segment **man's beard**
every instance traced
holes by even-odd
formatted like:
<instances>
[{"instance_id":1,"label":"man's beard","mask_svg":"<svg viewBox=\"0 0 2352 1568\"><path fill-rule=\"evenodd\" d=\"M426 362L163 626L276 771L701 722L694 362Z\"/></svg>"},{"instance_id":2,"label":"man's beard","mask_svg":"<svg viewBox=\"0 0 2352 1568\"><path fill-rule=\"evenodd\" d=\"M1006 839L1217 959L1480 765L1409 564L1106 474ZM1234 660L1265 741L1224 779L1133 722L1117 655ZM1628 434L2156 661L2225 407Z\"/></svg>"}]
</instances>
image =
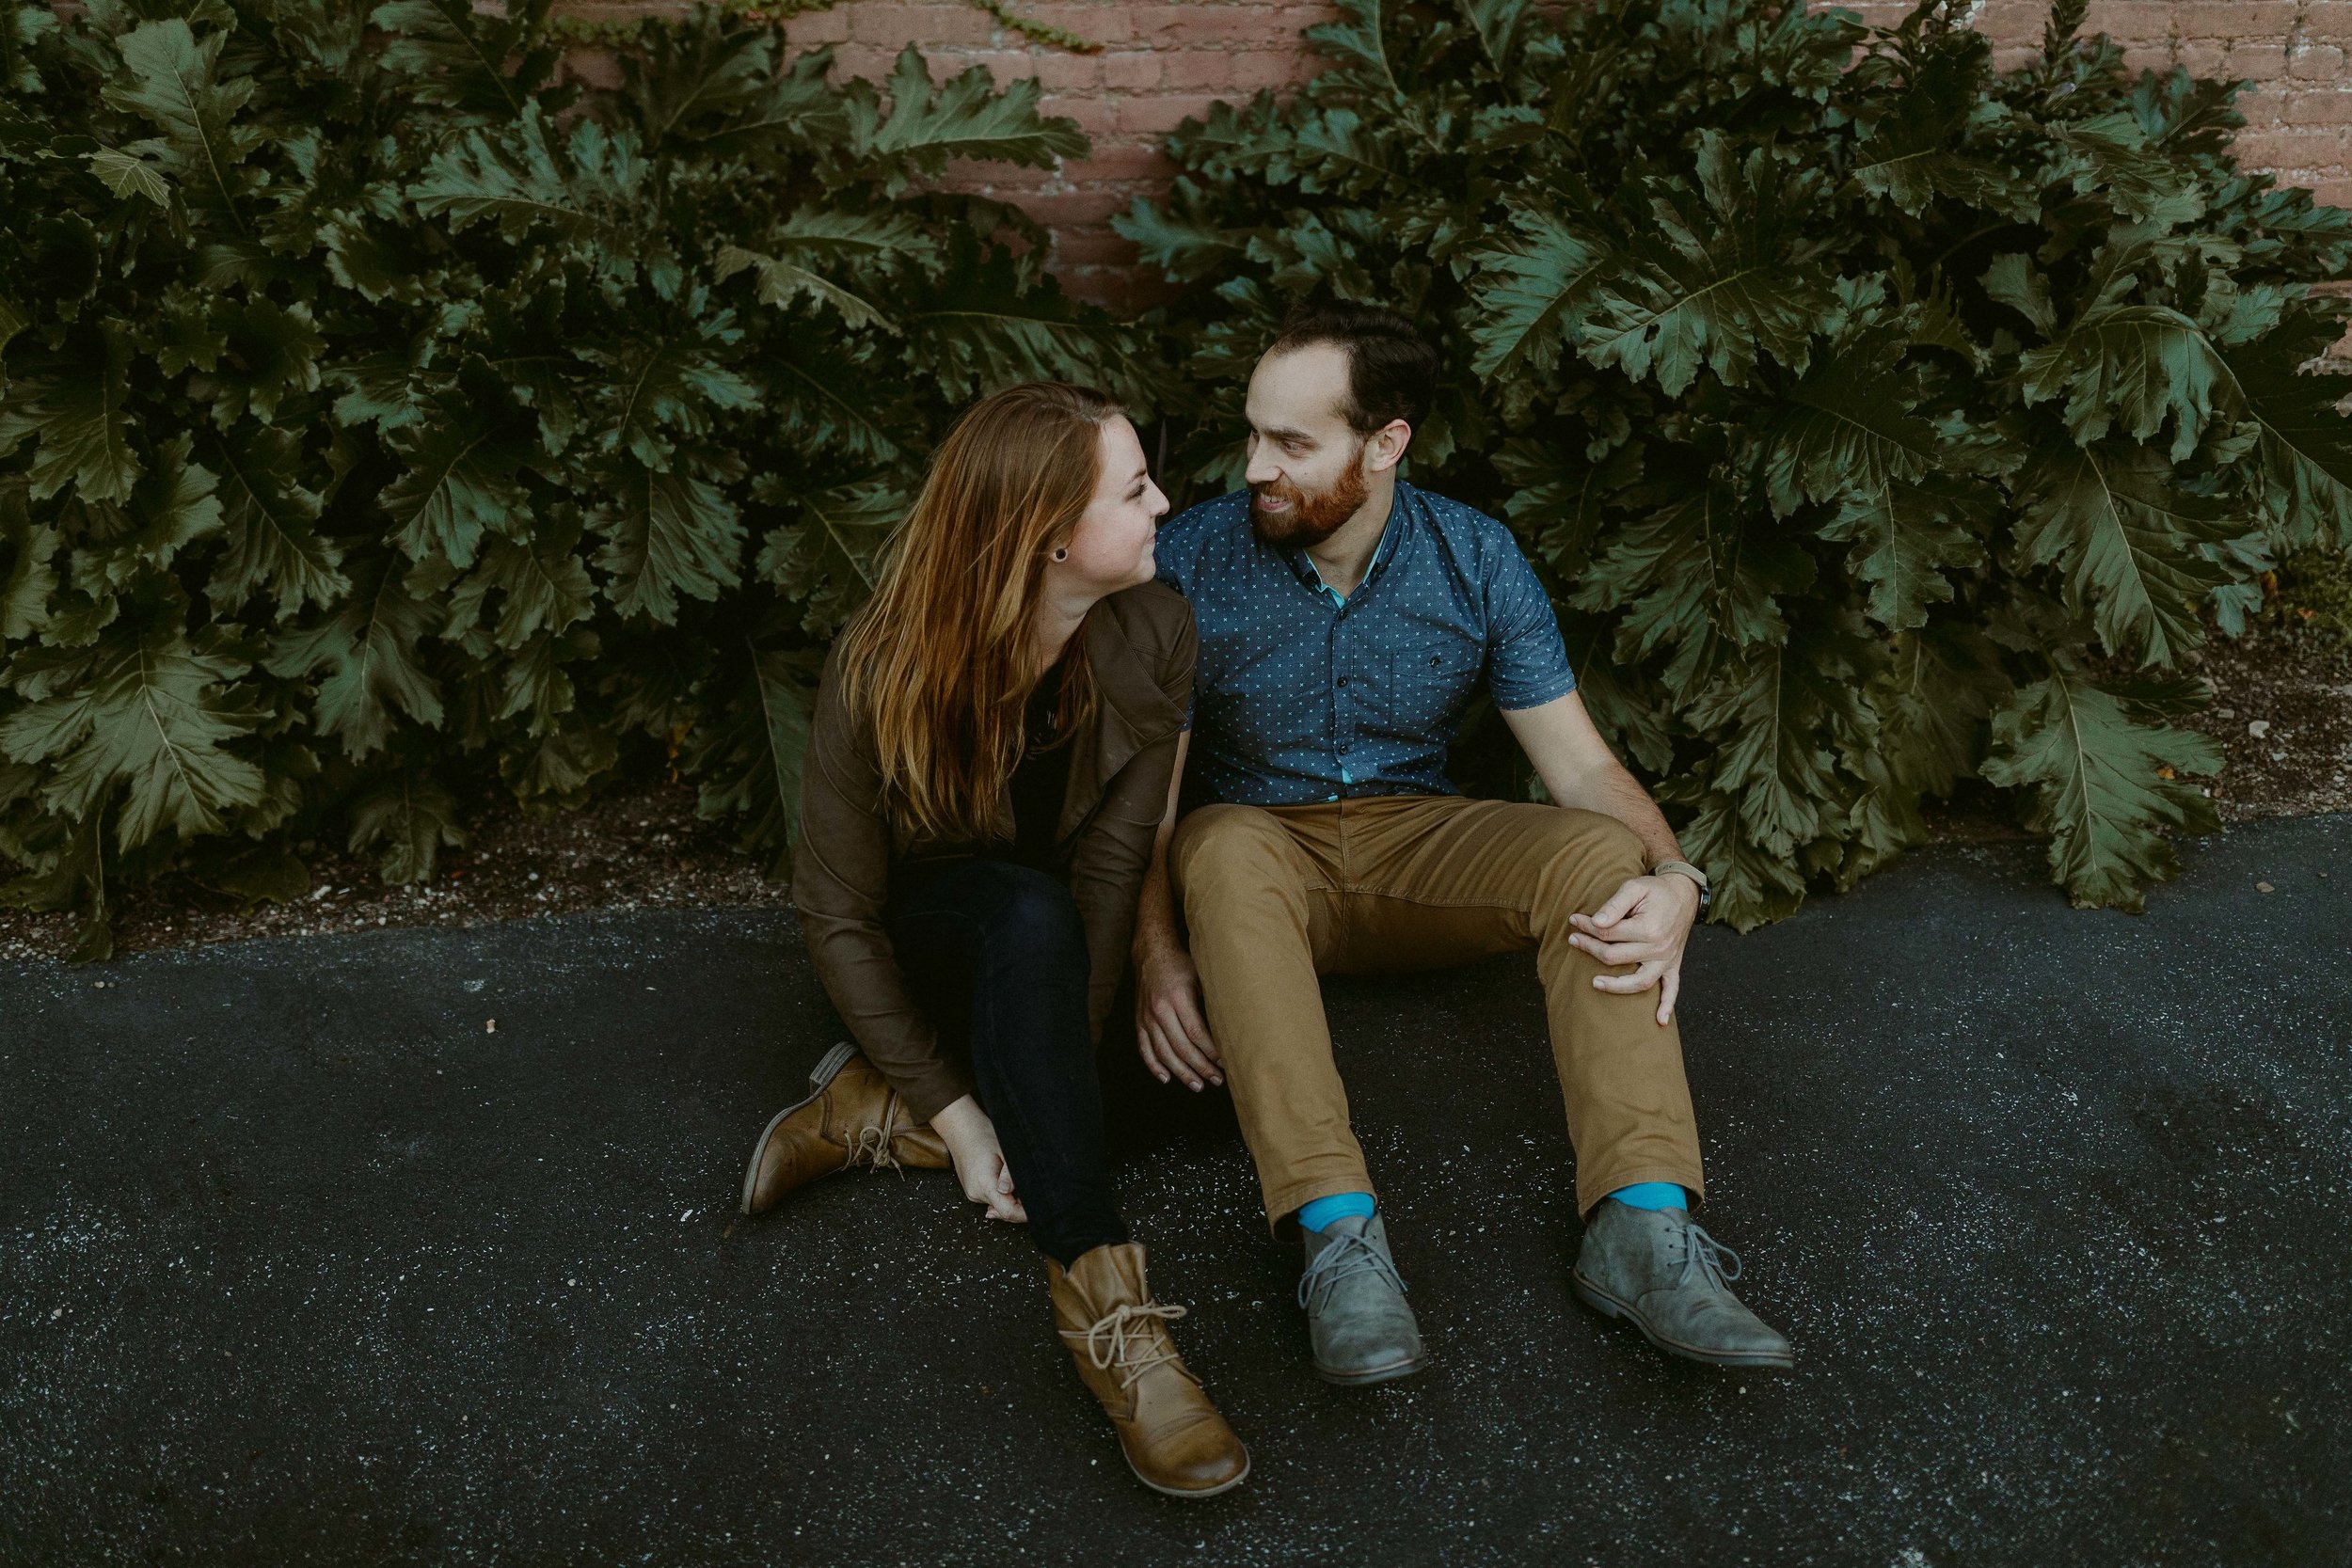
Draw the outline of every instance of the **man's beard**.
<instances>
[{"instance_id":1,"label":"man's beard","mask_svg":"<svg viewBox=\"0 0 2352 1568\"><path fill-rule=\"evenodd\" d=\"M1263 543L1279 547L1307 546L1321 543L1341 528L1368 499L1369 485L1358 463L1351 462L1330 488L1309 496L1284 481L1252 485L1251 519L1256 535ZM1268 515L1258 502L1267 497L1291 503L1283 512Z\"/></svg>"}]
</instances>

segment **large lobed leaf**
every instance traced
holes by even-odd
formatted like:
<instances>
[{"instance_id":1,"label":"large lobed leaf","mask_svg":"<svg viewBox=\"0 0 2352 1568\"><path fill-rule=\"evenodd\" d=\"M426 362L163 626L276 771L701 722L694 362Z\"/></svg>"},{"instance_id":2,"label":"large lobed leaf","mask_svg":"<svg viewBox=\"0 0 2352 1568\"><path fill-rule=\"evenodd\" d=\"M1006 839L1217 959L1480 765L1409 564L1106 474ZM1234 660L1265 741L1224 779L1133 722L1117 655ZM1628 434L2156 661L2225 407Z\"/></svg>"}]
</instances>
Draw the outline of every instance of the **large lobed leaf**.
<instances>
[{"instance_id":1,"label":"large lobed leaf","mask_svg":"<svg viewBox=\"0 0 2352 1568\"><path fill-rule=\"evenodd\" d=\"M2280 524L2281 542L2292 548L2322 544L2352 552L2352 420L2344 412L2344 388L2335 377L2310 373L2303 368L2336 328L2330 324L2319 331L2289 329L2225 357L2246 417L2256 425L2264 499Z\"/></svg>"},{"instance_id":2,"label":"large lobed leaf","mask_svg":"<svg viewBox=\"0 0 2352 1568\"><path fill-rule=\"evenodd\" d=\"M1058 158L1083 156L1088 143L1072 119L1038 114L1039 86L1034 78L1017 78L998 91L986 69L975 65L935 89L921 52L910 43L899 55L889 81L891 107L885 118L872 90L861 83L842 96L851 153L884 174L887 189L895 196L914 175L937 175L952 158L1041 166Z\"/></svg>"},{"instance_id":3,"label":"large lobed leaf","mask_svg":"<svg viewBox=\"0 0 2352 1568\"><path fill-rule=\"evenodd\" d=\"M135 848L166 832L187 836L222 832L229 810L262 800L266 784L260 766L230 747L254 730L258 716L230 694L228 687L249 667L218 635L188 639L171 621L157 619L139 631L125 627L100 645L83 681L37 698L0 721L0 751L19 764L48 764L40 796L53 812L77 823L116 805L115 840L122 849ZM30 688L46 693L47 682Z\"/></svg>"},{"instance_id":4,"label":"large lobed leaf","mask_svg":"<svg viewBox=\"0 0 2352 1568\"><path fill-rule=\"evenodd\" d=\"M505 240L516 243L540 227L559 239L619 247L628 240L620 214L633 198L642 171L628 139L613 140L593 122L584 121L560 144L535 102L526 103L512 125L469 131L434 159L405 195L423 215L448 217L454 230L478 222L491 222Z\"/></svg>"},{"instance_id":5,"label":"large lobed leaf","mask_svg":"<svg viewBox=\"0 0 2352 1568\"><path fill-rule=\"evenodd\" d=\"M388 0L370 13L370 24L390 35L382 53L385 68L409 78L405 88L420 102L456 111L464 118L502 119L521 115L532 101L534 87L551 71L557 55L543 38L549 0L513 0L504 17L477 13L466 0Z\"/></svg>"},{"instance_id":6,"label":"large lobed leaf","mask_svg":"<svg viewBox=\"0 0 2352 1568\"><path fill-rule=\"evenodd\" d=\"M799 795L815 703L816 661L803 653L759 649L748 643L730 662L738 673L715 723L696 737L692 754L697 772L704 778L697 807L705 816L737 815L745 820L744 843L768 853L770 876L787 876L799 826Z\"/></svg>"},{"instance_id":7,"label":"large lobed leaf","mask_svg":"<svg viewBox=\"0 0 2352 1568\"><path fill-rule=\"evenodd\" d=\"M1482 311L1471 336L1477 351L1470 368L1481 377L1530 378L1555 371L1565 351L1575 345L1591 285L1611 269L1616 261L1603 242L1540 208L1513 214L1518 233L1475 254L1478 276L1472 291Z\"/></svg>"},{"instance_id":8,"label":"large lobed leaf","mask_svg":"<svg viewBox=\"0 0 2352 1568\"><path fill-rule=\"evenodd\" d=\"M86 374L14 382L6 405L0 408L0 452L16 445L24 435L31 435L36 442L26 472L32 499L40 501L70 488L85 503L125 500L146 466L132 447L129 374L130 346L127 334L111 323L103 331Z\"/></svg>"},{"instance_id":9,"label":"large lobed leaf","mask_svg":"<svg viewBox=\"0 0 2352 1568\"><path fill-rule=\"evenodd\" d=\"M420 640L437 628L445 611L409 589L391 557L377 557L355 573L355 595L335 612L309 627L282 635L265 662L278 675L304 678L319 673L312 718L320 734L339 737L346 755L358 762L389 744L396 708L425 727L439 727L445 715L439 686L420 663Z\"/></svg>"},{"instance_id":10,"label":"large lobed leaf","mask_svg":"<svg viewBox=\"0 0 2352 1568\"><path fill-rule=\"evenodd\" d=\"M2088 449L2057 446L2039 454L2020 482L2024 509L2016 531L2023 560L2031 564L2058 564L2072 603L2090 605L2099 638L2107 648L2148 663L2172 665L2181 652L2204 641L2200 610L2211 594L2232 577L2226 557L2212 548L2249 532L2254 521L2225 503L2182 492L2169 483L2169 470L2160 455L2134 446L2110 444Z\"/></svg>"},{"instance_id":11,"label":"large lobed leaf","mask_svg":"<svg viewBox=\"0 0 2352 1568\"><path fill-rule=\"evenodd\" d=\"M717 485L686 467L663 471L630 464L612 470L610 499L590 515L590 526L605 538L596 563L611 577L605 594L624 616L648 616L666 625L676 621L679 595L712 601L740 578L739 554L745 532L739 512Z\"/></svg>"},{"instance_id":12,"label":"large lobed leaf","mask_svg":"<svg viewBox=\"0 0 2352 1568\"><path fill-rule=\"evenodd\" d=\"M1820 182L1818 175L1791 170L1763 148L1740 157L1726 137L1709 131L1700 137L1695 185L1672 176L1646 183L1650 226L1632 233L1615 265L1597 281L1579 335L1581 351L1596 366L1617 368L1635 379L1652 377L1669 397L1685 391L1704 365L1729 386L1742 386L1764 358L1801 372L1810 360L1813 337L1833 325L1837 300L1830 277L1817 262L1820 243L1806 233L1804 219Z\"/></svg>"},{"instance_id":13,"label":"large lobed leaf","mask_svg":"<svg viewBox=\"0 0 2352 1568\"><path fill-rule=\"evenodd\" d=\"M251 77L220 80L219 58L227 35L215 29L199 40L185 19L172 18L140 24L118 41L125 71L103 93L109 105L147 119L161 134L131 150L153 154L188 196L244 234L250 221L239 205L253 184L245 161L267 137L262 128L238 119L255 89Z\"/></svg>"},{"instance_id":14,"label":"large lobed leaf","mask_svg":"<svg viewBox=\"0 0 2352 1568\"><path fill-rule=\"evenodd\" d=\"M2204 700L2188 683L2131 683L2109 689L2062 666L2018 690L1993 717L1991 745L1980 770L1994 784L2033 791L2028 825L2051 835L2049 863L2078 904L2143 908L2142 881L2167 879L2178 871L2177 857L2156 830L2212 832L2219 826L2209 799L2177 775L2211 775L2221 764L2219 746L2204 736L2165 725L2159 717L2182 712Z\"/></svg>"}]
</instances>

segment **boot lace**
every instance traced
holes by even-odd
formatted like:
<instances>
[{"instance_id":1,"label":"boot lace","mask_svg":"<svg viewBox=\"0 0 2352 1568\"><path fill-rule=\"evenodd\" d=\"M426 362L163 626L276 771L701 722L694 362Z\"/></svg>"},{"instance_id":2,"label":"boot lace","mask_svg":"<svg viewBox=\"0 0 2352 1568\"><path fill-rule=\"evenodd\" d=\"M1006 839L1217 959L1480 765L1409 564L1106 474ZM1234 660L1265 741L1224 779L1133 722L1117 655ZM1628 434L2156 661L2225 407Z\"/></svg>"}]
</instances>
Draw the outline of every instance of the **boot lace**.
<instances>
[{"instance_id":1,"label":"boot lace","mask_svg":"<svg viewBox=\"0 0 2352 1568\"><path fill-rule=\"evenodd\" d=\"M1727 1289L1727 1282L1740 1277L1742 1264L1737 1253L1716 1242L1706 1230L1695 1223L1686 1223L1680 1229L1682 1243L1681 1266L1675 1282L1678 1288L1689 1283L1694 1270L1705 1280L1719 1289Z\"/></svg>"},{"instance_id":2,"label":"boot lace","mask_svg":"<svg viewBox=\"0 0 2352 1568\"><path fill-rule=\"evenodd\" d=\"M903 1102L894 1091L887 1098L880 1123L862 1126L851 1131L847 1138L848 1157L844 1168L856 1168L862 1164L872 1169L890 1168L904 1180L905 1169L896 1156L893 1146L898 1129L895 1123Z\"/></svg>"},{"instance_id":3,"label":"boot lace","mask_svg":"<svg viewBox=\"0 0 2352 1568\"><path fill-rule=\"evenodd\" d=\"M1326 1232L1334 1238L1315 1256L1300 1278L1296 1292L1297 1305L1310 1310L1319 1310L1341 1281L1360 1274L1374 1274L1402 1294L1407 1290L1391 1260L1366 1237L1343 1232Z\"/></svg>"},{"instance_id":4,"label":"boot lace","mask_svg":"<svg viewBox=\"0 0 2352 1568\"><path fill-rule=\"evenodd\" d=\"M1166 1337L1162 1323L1186 1316L1188 1308L1148 1301L1140 1305L1123 1304L1102 1317L1085 1331L1058 1330L1064 1339L1085 1342L1090 1362L1099 1370L1120 1371L1120 1389L1126 1390L1152 1367L1175 1362L1178 1370L1197 1384L1199 1380L1183 1367L1173 1343Z\"/></svg>"},{"instance_id":5,"label":"boot lace","mask_svg":"<svg viewBox=\"0 0 2352 1568\"><path fill-rule=\"evenodd\" d=\"M874 1169L890 1168L898 1171L903 1180L904 1170L891 1149L892 1136L886 1128L870 1124L854 1130L849 1136L846 1168L855 1168L862 1165Z\"/></svg>"}]
</instances>

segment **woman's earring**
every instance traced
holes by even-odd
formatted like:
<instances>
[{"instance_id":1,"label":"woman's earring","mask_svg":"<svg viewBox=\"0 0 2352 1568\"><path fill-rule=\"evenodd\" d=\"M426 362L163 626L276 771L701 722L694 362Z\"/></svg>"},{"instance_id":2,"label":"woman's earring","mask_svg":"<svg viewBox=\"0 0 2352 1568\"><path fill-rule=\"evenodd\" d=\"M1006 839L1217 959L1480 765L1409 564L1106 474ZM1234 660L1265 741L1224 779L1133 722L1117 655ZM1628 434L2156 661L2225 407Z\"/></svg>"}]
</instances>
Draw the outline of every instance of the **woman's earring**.
<instances>
[{"instance_id":1,"label":"woman's earring","mask_svg":"<svg viewBox=\"0 0 2352 1568\"><path fill-rule=\"evenodd\" d=\"M1053 550L1051 559L1057 562L1067 561L1069 554L1067 546Z\"/></svg>"}]
</instances>

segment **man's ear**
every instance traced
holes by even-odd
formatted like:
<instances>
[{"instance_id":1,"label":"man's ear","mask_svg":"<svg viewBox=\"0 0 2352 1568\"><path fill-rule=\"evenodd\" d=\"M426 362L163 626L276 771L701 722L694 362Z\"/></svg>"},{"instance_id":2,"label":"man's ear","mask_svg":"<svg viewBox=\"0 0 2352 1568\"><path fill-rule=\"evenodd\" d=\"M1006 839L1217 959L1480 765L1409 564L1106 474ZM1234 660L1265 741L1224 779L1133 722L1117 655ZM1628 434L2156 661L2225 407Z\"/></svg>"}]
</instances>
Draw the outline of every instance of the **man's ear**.
<instances>
[{"instance_id":1,"label":"man's ear","mask_svg":"<svg viewBox=\"0 0 2352 1568\"><path fill-rule=\"evenodd\" d=\"M1368 437L1366 448L1366 470L1373 474L1392 468L1405 455L1412 435L1412 427L1403 420L1394 420Z\"/></svg>"}]
</instances>

